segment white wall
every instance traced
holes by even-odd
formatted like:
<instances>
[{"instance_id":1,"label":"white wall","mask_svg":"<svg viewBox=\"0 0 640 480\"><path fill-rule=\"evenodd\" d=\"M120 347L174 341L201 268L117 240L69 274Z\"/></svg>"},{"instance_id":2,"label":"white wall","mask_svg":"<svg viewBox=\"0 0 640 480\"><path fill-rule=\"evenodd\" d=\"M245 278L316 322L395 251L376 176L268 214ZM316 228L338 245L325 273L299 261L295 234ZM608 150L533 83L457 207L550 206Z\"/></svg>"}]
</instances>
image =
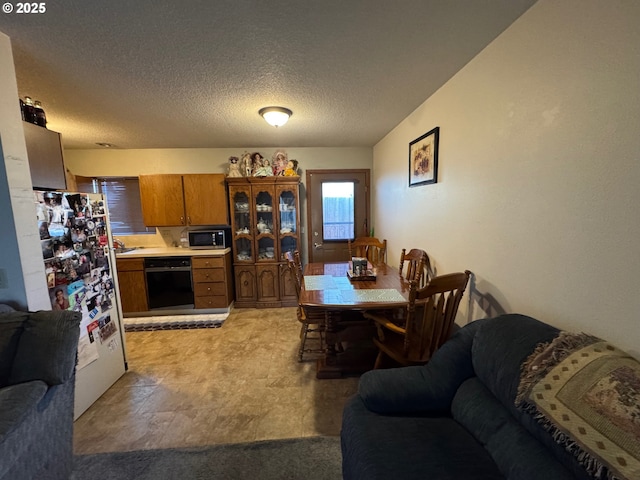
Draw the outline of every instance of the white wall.
<instances>
[{"instance_id":1,"label":"white wall","mask_svg":"<svg viewBox=\"0 0 640 480\"><path fill-rule=\"evenodd\" d=\"M227 173L229 156L240 156L246 151L252 152L257 151L270 160L276 148L247 147L246 148L190 149L135 149L65 150L65 165L74 175L89 176L136 176L142 174L165 173ZM306 210L305 184L306 169L329 169L352 168L371 169L373 162L373 148L327 148L323 147L285 148L289 159L297 159L299 163L299 174L301 178L301 216L302 226L306 225ZM168 245L179 238L180 228L175 229L162 229L154 236L140 236L122 237L128 246L145 246ZM302 251L306 250L306 228L303 228L301 238Z\"/></svg>"},{"instance_id":2,"label":"white wall","mask_svg":"<svg viewBox=\"0 0 640 480\"><path fill-rule=\"evenodd\" d=\"M423 247L433 258L439 273L470 269L475 275L470 304L463 305L459 323L503 311L524 313L567 330L591 332L640 357L640 298L638 291L640 220L637 209L640 204L640 41L640 2L620 1L540 0L469 64L374 147L375 220L377 236L389 239L389 258L398 258L402 247ZM439 184L408 188L408 143L436 126L440 126Z\"/></svg>"},{"instance_id":3,"label":"white wall","mask_svg":"<svg viewBox=\"0 0 640 480\"><path fill-rule=\"evenodd\" d=\"M7 303L15 308L35 310L50 310L51 306L48 293L37 224L33 193L25 143L10 39L0 32L0 156L2 160L0 171L0 223L2 230L0 237L0 303Z\"/></svg>"},{"instance_id":4,"label":"white wall","mask_svg":"<svg viewBox=\"0 0 640 480\"><path fill-rule=\"evenodd\" d=\"M164 173L226 173L228 169L228 160L230 156L240 157L245 151L252 152L257 151L269 159L277 149L273 148L248 147L244 148L228 148L158 149L117 149L65 150L65 164L72 174L86 176L136 176L141 174ZM359 168L372 168L372 148L288 148L284 147L289 159L297 159L299 163L299 174L304 178L307 169Z\"/></svg>"}]
</instances>

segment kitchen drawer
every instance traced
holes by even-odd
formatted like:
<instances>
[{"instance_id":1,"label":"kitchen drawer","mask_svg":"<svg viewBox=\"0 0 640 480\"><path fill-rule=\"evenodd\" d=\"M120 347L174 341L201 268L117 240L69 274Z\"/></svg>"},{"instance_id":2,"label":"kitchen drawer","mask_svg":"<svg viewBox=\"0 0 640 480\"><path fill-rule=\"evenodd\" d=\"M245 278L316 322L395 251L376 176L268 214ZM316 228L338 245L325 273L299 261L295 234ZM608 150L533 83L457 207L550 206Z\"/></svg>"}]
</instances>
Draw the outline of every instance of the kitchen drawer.
<instances>
[{"instance_id":1,"label":"kitchen drawer","mask_svg":"<svg viewBox=\"0 0 640 480\"><path fill-rule=\"evenodd\" d=\"M196 269L192 270L193 280L195 284L203 282L226 282L225 273L224 269L220 268L209 268L205 269Z\"/></svg>"},{"instance_id":2,"label":"kitchen drawer","mask_svg":"<svg viewBox=\"0 0 640 480\"><path fill-rule=\"evenodd\" d=\"M208 282L206 283L196 283L194 286L194 293L195 297L209 296L213 295L218 296L216 295L226 296L227 290L226 284L223 282Z\"/></svg>"},{"instance_id":3,"label":"kitchen drawer","mask_svg":"<svg viewBox=\"0 0 640 480\"><path fill-rule=\"evenodd\" d=\"M195 297L195 309L218 308L224 308L228 307L226 296L214 295L210 295L208 296L200 296Z\"/></svg>"},{"instance_id":4,"label":"kitchen drawer","mask_svg":"<svg viewBox=\"0 0 640 480\"><path fill-rule=\"evenodd\" d=\"M144 271L144 262L143 258L136 258L124 259L118 258L120 259L116 259L116 267L117 271Z\"/></svg>"},{"instance_id":5,"label":"kitchen drawer","mask_svg":"<svg viewBox=\"0 0 640 480\"><path fill-rule=\"evenodd\" d=\"M217 267L224 267L224 256L216 257L204 257L192 256L192 268L195 269Z\"/></svg>"}]
</instances>

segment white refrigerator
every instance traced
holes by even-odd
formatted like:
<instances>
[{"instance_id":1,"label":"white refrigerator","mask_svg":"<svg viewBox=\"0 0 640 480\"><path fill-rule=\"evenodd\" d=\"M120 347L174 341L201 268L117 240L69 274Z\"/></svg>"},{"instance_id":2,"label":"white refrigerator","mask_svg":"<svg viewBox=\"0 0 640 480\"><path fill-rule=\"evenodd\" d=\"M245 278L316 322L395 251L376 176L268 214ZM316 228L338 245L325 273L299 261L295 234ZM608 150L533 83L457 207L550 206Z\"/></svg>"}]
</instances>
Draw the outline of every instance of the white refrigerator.
<instances>
[{"instance_id":1,"label":"white refrigerator","mask_svg":"<svg viewBox=\"0 0 640 480\"><path fill-rule=\"evenodd\" d=\"M109 223L108 210L104 196L100 194L42 191L34 191L36 211L46 278L52 309L73 310L82 313L79 336L78 362L76 372L74 419L78 418L112 385L126 372L125 341L115 266L115 255Z\"/></svg>"}]
</instances>

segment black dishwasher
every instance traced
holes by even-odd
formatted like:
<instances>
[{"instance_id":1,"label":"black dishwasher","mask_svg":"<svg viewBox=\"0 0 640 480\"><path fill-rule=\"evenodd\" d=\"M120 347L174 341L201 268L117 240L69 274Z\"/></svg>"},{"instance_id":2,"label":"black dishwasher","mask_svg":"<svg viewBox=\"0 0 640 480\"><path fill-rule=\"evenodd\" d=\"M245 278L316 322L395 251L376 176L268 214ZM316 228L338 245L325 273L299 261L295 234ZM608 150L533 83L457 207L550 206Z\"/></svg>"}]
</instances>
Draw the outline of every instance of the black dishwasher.
<instances>
[{"instance_id":1,"label":"black dishwasher","mask_svg":"<svg viewBox=\"0 0 640 480\"><path fill-rule=\"evenodd\" d=\"M144 262L148 296L149 309L194 309L194 296L191 271L191 257L147 257Z\"/></svg>"}]
</instances>

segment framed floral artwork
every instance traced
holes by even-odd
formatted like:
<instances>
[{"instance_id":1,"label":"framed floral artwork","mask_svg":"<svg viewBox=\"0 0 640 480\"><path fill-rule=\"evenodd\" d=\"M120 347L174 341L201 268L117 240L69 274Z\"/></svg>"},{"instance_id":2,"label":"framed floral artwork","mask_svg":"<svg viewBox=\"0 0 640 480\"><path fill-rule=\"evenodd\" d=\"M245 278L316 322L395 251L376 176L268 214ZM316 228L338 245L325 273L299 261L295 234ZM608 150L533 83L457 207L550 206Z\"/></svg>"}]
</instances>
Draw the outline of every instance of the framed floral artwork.
<instances>
[{"instance_id":1,"label":"framed floral artwork","mask_svg":"<svg viewBox=\"0 0 640 480\"><path fill-rule=\"evenodd\" d=\"M409 145L409 187L427 184L437 183L438 157L439 131L439 127L436 127L413 141Z\"/></svg>"}]
</instances>

